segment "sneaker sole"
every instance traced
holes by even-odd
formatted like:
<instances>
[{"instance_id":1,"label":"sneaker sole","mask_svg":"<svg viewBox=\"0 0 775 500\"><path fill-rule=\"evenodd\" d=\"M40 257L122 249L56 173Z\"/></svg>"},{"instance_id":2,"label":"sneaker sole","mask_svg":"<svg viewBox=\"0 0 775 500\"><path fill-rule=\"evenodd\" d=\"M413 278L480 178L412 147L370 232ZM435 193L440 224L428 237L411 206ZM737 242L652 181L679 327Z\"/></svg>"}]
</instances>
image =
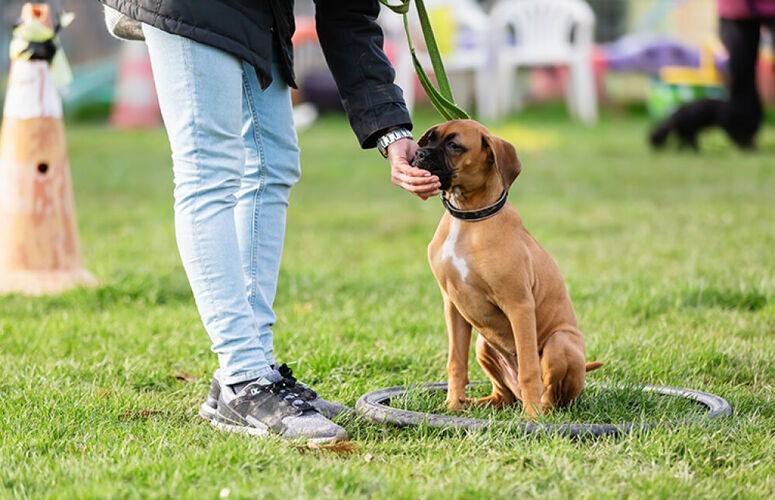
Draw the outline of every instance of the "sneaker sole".
<instances>
[{"instance_id":1,"label":"sneaker sole","mask_svg":"<svg viewBox=\"0 0 775 500\"><path fill-rule=\"evenodd\" d=\"M269 430L250 427L242 425L230 424L213 419L211 419L210 422L212 426L219 430L240 434L245 434L253 436L265 436L270 434Z\"/></svg>"},{"instance_id":2,"label":"sneaker sole","mask_svg":"<svg viewBox=\"0 0 775 500\"><path fill-rule=\"evenodd\" d=\"M346 440L347 436L338 435L331 437L290 438L287 438L264 429L239 425L228 424L217 420L209 420L212 426L219 430L239 434L262 437L270 435L277 436L292 442L297 441L318 444L328 444Z\"/></svg>"},{"instance_id":3,"label":"sneaker sole","mask_svg":"<svg viewBox=\"0 0 775 500\"><path fill-rule=\"evenodd\" d=\"M198 414L203 419L210 421L214 420L217 410L218 409L214 409L208 405L204 404L200 408Z\"/></svg>"}]
</instances>

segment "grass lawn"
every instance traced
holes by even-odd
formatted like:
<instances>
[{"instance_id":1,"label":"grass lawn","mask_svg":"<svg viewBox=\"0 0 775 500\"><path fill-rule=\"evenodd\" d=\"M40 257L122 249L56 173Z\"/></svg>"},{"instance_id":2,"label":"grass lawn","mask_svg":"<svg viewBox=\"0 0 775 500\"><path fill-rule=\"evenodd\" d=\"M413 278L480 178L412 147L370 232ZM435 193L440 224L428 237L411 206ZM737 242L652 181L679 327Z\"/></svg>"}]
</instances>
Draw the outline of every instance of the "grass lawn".
<instances>
[{"instance_id":1,"label":"grass lawn","mask_svg":"<svg viewBox=\"0 0 775 500\"><path fill-rule=\"evenodd\" d=\"M378 427L356 419L342 419L356 447L350 455L298 448L278 439L259 439L219 433L195 415L216 365L178 258L173 232L170 158L164 132L116 132L105 128L72 124L68 131L84 259L103 286L46 298L0 297L0 498L217 498L228 489L229 498L391 497L396 498L765 498L775 496L775 132L767 128L758 154L740 154L718 133L705 137L703 154L649 152L645 144L646 119L608 115L596 128L579 128L550 112L538 111L520 117L509 126L525 168L509 196L528 228L556 260L565 276L587 344L588 358L607 363L588 377L592 385L577 407L552 414L551 421L633 421L674 416L694 408L602 389L597 384L656 384L682 386L717 393L733 405L734 419L715 425L649 432L612 439L570 441L560 437L529 437L498 432L462 433ZM426 260L426 249L443 209L438 199L422 202L390 184L388 167L375 151L361 152L344 119L329 116L301 135L303 179L293 192L277 301L276 350L280 361L298 360L296 374L324 395L352 406L363 392L398 384L445 380L446 342L440 295ZM435 412L441 400L419 396L397 403ZM428 112L418 117L418 133L437 120ZM482 370L473 362L471 379L483 378ZM501 418L520 418L513 410Z\"/></svg>"}]
</instances>

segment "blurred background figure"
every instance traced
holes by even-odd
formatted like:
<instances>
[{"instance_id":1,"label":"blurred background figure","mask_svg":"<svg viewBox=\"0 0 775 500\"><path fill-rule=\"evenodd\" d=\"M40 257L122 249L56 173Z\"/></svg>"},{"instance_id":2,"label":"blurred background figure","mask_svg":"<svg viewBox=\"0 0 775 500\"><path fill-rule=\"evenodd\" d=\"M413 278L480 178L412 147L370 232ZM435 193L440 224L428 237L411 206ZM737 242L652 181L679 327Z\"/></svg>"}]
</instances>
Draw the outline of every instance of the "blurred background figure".
<instances>
[{"instance_id":1,"label":"blurred background figure","mask_svg":"<svg viewBox=\"0 0 775 500\"><path fill-rule=\"evenodd\" d=\"M756 71L760 45L761 28L766 27L771 37L775 29L775 0L718 0L721 39L729 54L727 81L727 96L723 99L705 98L681 106L652 131L650 139L653 147L662 147L672 132L677 135L680 147L698 148L697 135L704 129L715 126L721 127L735 144L742 149L751 149L755 147L755 136L762 122L763 114L762 104L757 87Z\"/></svg>"},{"instance_id":2,"label":"blurred background figure","mask_svg":"<svg viewBox=\"0 0 775 500\"><path fill-rule=\"evenodd\" d=\"M594 125L598 113L625 113L640 120L646 112L653 122L662 124L653 137L655 145L665 144L671 131L678 130L682 143L694 147L698 130L716 124L722 126L740 147L751 147L764 115L762 107L775 102L775 87L769 29L760 33L760 26L772 26L774 0L536 0L425 0L456 101L485 124L508 123L524 110L545 103L564 105L568 119ZM50 0L53 9L75 12L76 23L60 37L73 67L74 82L61 90L66 119L98 121L118 126L129 122L155 128L159 122L158 106L151 88L144 45L116 41L103 31L99 4L93 0ZM344 114L335 82L328 69L314 28L314 0L296 0L295 67L299 88L293 90L294 118L297 129L313 126L321 114ZM431 108L414 72L401 17L384 8L378 19L385 34L385 51L396 69L396 80L409 106L421 110ZM555 47L539 58L529 46L529 30L502 14L527 11L548 3L586 14L569 18ZM7 28L0 31L0 106L6 86L9 32L21 9L22 0L5 0L0 3L0 22ZM412 8L410 27L421 63L433 77L419 24ZM128 114L144 120L115 120ZM676 108L694 102L670 119ZM680 136L684 121L689 131Z\"/></svg>"}]
</instances>

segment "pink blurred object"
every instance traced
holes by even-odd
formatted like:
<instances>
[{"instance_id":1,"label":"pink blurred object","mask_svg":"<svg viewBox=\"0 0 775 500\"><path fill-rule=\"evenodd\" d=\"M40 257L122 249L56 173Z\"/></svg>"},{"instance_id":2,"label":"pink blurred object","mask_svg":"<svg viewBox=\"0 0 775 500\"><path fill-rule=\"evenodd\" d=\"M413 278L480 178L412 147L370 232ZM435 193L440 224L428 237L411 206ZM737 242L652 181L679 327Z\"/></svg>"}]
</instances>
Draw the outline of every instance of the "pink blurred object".
<instances>
[{"instance_id":1,"label":"pink blurred object","mask_svg":"<svg viewBox=\"0 0 775 500\"><path fill-rule=\"evenodd\" d=\"M120 129L153 128L160 124L160 110L153 80L150 58L145 44L136 42L125 42L122 48L113 107L110 117L111 125Z\"/></svg>"},{"instance_id":2,"label":"pink blurred object","mask_svg":"<svg viewBox=\"0 0 775 500\"><path fill-rule=\"evenodd\" d=\"M530 97L539 101L543 101L563 98L568 91L569 77L569 72L567 66L559 66L540 67L532 70L530 74ZM605 91L605 76L608 70L608 66L605 51L599 46L594 46L592 53L592 62L596 91L599 98L603 100L606 96Z\"/></svg>"},{"instance_id":3,"label":"pink blurred object","mask_svg":"<svg viewBox=\"0 0 775 500\"><path fill-rule=\"evenodd\" d=\"M759 57L757 63L757 87L762 101L768 104L775 102L775 79L773 55L771 49L760 49Z\"/></svg>"},{"instance_id":4,"label":"pink blurred object","mask_svg":"<svg viewBox=\"0 0 775 500\"><path fill-rule=\"evenodd\" d=\"M775 17L775 0L748 0L718 0L718 10L721 17L732 19L745 19L755 17ZM756 12L756 15L753 14L749 5L752 1L753 7Z\"/></svg>"}]
</instances>

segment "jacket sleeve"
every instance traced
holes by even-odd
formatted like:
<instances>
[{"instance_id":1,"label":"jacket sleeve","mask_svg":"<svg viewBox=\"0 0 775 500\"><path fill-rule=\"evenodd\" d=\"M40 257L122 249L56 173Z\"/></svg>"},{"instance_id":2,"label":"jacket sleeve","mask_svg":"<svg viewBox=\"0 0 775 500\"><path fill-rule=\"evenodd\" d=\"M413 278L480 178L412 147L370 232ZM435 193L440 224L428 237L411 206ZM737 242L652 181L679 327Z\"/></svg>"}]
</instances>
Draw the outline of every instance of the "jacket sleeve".
<instances>
[{"instance_id":1,"label":"jacket sleeve","mask_svg":"<svg viewBox=\"0 0 775 500\"><path fill-rule=\"evenodd\" d=\"M376 0L316 0L316 30L328 65L336 81L345 111L362 148L375 148L377 139L390 127L401 126L412 129L412 122L404 101L401 89L393 83L395 73L383 50L383 33L376 21L380 3Z\"/></svg>"}]
</instances>

